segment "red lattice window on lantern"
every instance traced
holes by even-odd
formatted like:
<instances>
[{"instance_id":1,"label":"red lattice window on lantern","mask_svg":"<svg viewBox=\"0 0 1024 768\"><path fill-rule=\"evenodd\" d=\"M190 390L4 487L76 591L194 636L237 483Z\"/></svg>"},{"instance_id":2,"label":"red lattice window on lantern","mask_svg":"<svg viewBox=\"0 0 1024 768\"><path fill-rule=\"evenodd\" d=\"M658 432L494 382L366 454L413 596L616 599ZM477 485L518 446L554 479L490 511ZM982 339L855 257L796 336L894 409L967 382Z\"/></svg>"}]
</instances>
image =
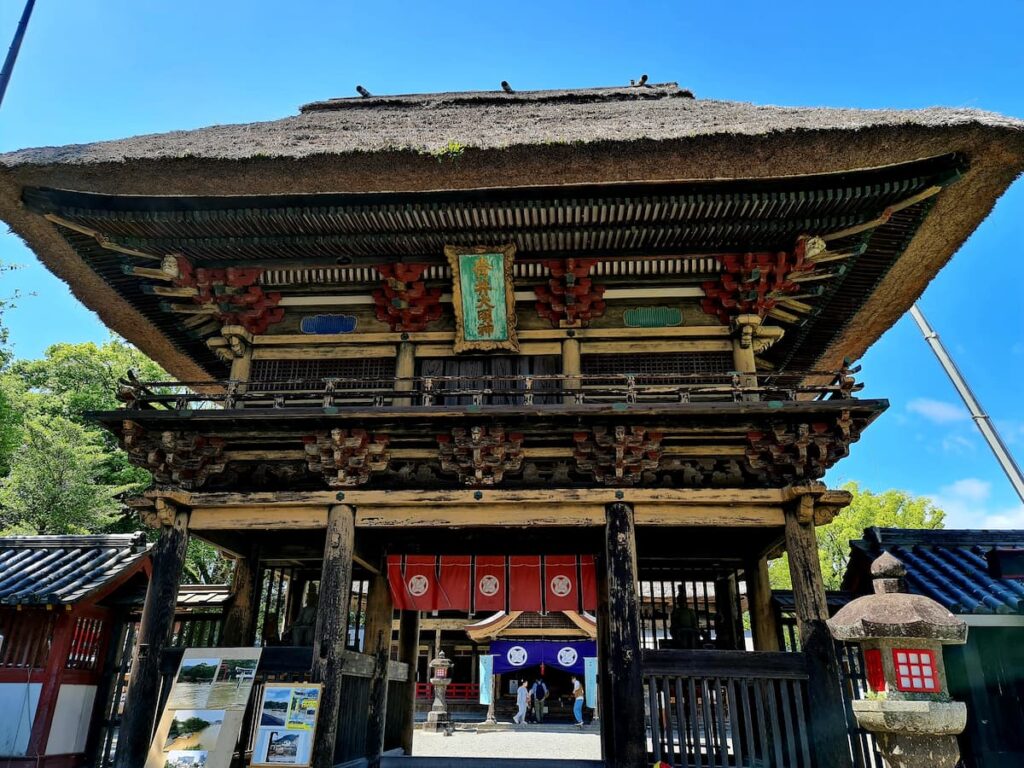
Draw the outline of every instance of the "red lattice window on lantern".
<instances>
[{"instance_id":1,"label":"red lattice window on lantern","mask_svg":"<svg viewBox=\"0 0 1024 768\"><path fill-rule=\"evenodd\" d=\"M905 649L893 649L893 656L897 690L908 692L937 693L940 689L934 651L927 650Z\"/></svg>"}]
</instances>

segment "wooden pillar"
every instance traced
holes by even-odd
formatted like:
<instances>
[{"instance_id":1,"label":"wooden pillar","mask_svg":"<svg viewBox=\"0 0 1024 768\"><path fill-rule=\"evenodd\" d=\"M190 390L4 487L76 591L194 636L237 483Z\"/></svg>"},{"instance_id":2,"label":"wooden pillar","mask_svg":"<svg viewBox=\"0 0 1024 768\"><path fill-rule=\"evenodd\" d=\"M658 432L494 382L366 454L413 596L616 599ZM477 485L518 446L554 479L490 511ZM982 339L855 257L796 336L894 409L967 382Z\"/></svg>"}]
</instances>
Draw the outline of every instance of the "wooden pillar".
<instances>
[{"instance_id":1,"label":"wooden pillar","mask_svg":"<svg viewBox=\"0 0 1024 768\"><path fill-rule=\"evenodd\" d=\"M366 737L366 755L369 768L376 768L379 764L385 737L389 680L388 675L393 627L394 608L386 574L382 568L382 573L371 575L366 608L364 652L374 658L373 676L371 680L368 701L368 713Z\"/></svg>"},{"instance_id":2,"label":"wooden pillar","mask_svg":"<svg viewBox=\"0 0 1024 768\"><path fill-rule=\"evenodd\" d=\"M412 391L414 387L413 379L415 375L415 344L408 341L401 341L398 347L396 361L396 376L395 391ZM394 406L407 406L412 404L412 397L395 397Z\"/></svg>"},{"instance_id":3,"label":"wooden pillar","mask_svg":"<svg viewBox=\"0 0 1024 768\"><path fill-rule=\"evenodd\" d=\"M398 643L398 661L408 664L408 689L403 699L403 724L400 744L406 755L412 754L415 714L415 696L418 668L419 644L419 628L420 616L418 611L404 610L400 612Z\"/></svg>"},{"instance_id":4,"label":"wooden pillar","mask_svg":"<svg viewBox=\"0 0 1024 768\"><path fill-rule=\"evenodd\" d=\"M44 755L60 691L64 668L71 648L77 617L62 606L57 606L61 612L56 619L50 641L50 646L44 674L26 753L29 758Z\"/></svg>"},{"instance_id":5,"label":"wooden pillar","mask_svg":"<svg viewBox=\"0 0 1024 768\"><path fill-rule=\"evenodd\" d=\"M245 344L241 355L237 356L232 359L230 375L231 380L242 382L248 382L250 377L253 347L249 344Z\"/></svg>"},{"instance_id":6,"label":"wooden pillar","mask_svg":"<svg viewBox=\"0 0 1024 768\"><path fill-rule=\"evenodd\" d=\"M597 714L602 723L613 722L611 687L609 651L610 600L609 596L607 572L607 556L603 553L597 557L597 577L598 603L596 615L598 664L598 681ZM600 728L602 760L610 763L612 756L616 754L613 729L609 726Z\"/></svg>"},{"instance_id":7,"label":"wooden pillar","mask_svg":"<svg viewBox=\"0 0 1024 768\"><path fill-rule=\"evenodd\" d=\"M574 377L565 379L564 385L567 392L563 401L570 404L575 402L575 397L572 392L580 389L581 383L579 377L581 373L581 353L579 340L573 337L568 337L562 341L562 374L566 377Z\"/></svg>"},{"instance_id":8,"label":"wooden pillar","mask_svg":"<svg viewBox=\"0 0 1024 768\"><path fill-rule=\"evenodd\" d=\"M606 764L615 768L640 768L645 765L647 755L642 673L641 645L634 520L632 507L624 503L613 503L606 506L605 570L608 598L607 661L604 671L609 677L609 692L611 699L610 718L602 720L602 726L613 731L614 750L611 756L605 755Z\"/></svg>"},{"instance_id":9,"label":"wooden pillar","mask_svg":"<svg viewBox=\"0 0 1024 768\"><path fill-rule=\"evenodd\" d=\"M771 591L767 558L762 557L745 564L745 573L747 584L747 593L754 648L757 651L779 651L779 632L776 612L771 603Z\"/></svg>"},{"instance_id":10,"label":"wooden pillar","mask_svg":"<svg viewBox=\"0 0 1024 768\"><path fill-rule=\"evenodd\" d=\"M177 594L188 542L188 512L174 511L171 525L163 525L158 539L152 549L152 575L148 586L131 674L127 689L123 718L120 726L115 768L137 768L145 763L152 735L160 690L160 663L162 650L168 641L173 627Z\"/></svg>"},{"instance_id":11,"label":"wooden pillar","mask_svg":"<svg viewBox=\"0 0 1024 768\"><path fill-rule=\"evenodd\" d=\"M723 636L719 641L718 647L727 650L743 650L743 639L742 624L739 615L739 599L736 577L732 575L715 580L714 584L716 613L721 617L717 629L721 628Z\"/></svg>"},{"instance_id":12,"label":"wooden pillar","mask_svg":"<svg viewBox=\"0 0 1024 768\"><path fill-rule=\"evenodd\" d=\"M354 508L348 505L336 505L329 508L322 569L311 675L312 681L323 684L317 736L313 746L311 768L331 768L334 764L338 720L341 704L342 672L350 606L354 541Z\"/></svg>"},{"instance_id":13,"label":"wooden pillar","mask_svg":"<svg viewBox=\"0 0 1024 768\"><path fill-rule=\"evenodd\" d=\"M810 730L814 746L814 763L818 765L840 768L850 768L851 763L839 663L834 643L826 623L828 612L814 529L814 497L803 494L785 513L785 537L794 595L795 610L801 642L801 650L807 660L809 670L808 695L811 717Z\"/></svg>"},{"instance_id":14,"label":"wooden pillar","mask_svg":"<svg viewBox=\"0 0 1024 768\"><path fill-rule=\"evenodd\" d=\"M252 645L255 639L256 619L256 604L258 592L257 577L259 570L258 545L253 544L248 555L236 560L232 582L230 605L224 621L224 628L220 646L225 647L243 647Z\"/></svg>"}]
</instances>

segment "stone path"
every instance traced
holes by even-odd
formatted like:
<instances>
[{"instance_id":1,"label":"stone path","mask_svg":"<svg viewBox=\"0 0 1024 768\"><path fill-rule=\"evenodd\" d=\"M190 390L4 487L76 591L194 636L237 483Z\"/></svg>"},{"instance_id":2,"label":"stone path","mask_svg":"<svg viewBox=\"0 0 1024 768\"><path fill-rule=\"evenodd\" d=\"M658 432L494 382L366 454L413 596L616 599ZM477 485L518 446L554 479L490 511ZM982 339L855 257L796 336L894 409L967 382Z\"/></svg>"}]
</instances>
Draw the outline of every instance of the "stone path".
<instances>
[{"instance_id":1,"label":"stone path","mask_svg":"<svg viewBox=\"0 0 1024 768\"><path fill-rule=\"evenodd\" d=\"M481 732L456 730L450 738L440 734L416 731L413 744L413 755L453 757L503 757L600 760L600 737L596 728L581 733L572 727L543 726L543 730L535 730L523 725L512 730Z\"/></svg>"}]
</instances>

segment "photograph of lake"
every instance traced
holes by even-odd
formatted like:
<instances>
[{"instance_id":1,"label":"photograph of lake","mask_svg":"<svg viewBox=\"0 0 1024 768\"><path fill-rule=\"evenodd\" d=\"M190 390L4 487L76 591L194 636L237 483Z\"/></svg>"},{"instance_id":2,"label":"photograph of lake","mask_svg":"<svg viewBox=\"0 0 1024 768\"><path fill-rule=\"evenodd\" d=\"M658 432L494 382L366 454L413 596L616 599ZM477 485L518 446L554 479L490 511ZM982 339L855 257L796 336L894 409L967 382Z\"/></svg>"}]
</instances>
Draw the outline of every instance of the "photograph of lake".
<instances>
[{"instance_id":1,"label":"photograph of lake","mask_svg":"<svg viewBox=\"0 0 1024 768\"><path fill-rule=\"evenodd\" d=\"M209 700L215 677L221 662L220 658L187 658L182 661L166 707L173 709L204 708L209 706Z\"/></svg>"},{"instance_id":2,"label":"photograph of lake","mask_svg":"<svg viewBox=\"0 0 1024 768\"><path fill-rule=\"evenodd\" d=\"M292 691L291 687L268 687L264 691L263 704L260 717L260 727L286 726Z\"/></svg>"}]
</instances>

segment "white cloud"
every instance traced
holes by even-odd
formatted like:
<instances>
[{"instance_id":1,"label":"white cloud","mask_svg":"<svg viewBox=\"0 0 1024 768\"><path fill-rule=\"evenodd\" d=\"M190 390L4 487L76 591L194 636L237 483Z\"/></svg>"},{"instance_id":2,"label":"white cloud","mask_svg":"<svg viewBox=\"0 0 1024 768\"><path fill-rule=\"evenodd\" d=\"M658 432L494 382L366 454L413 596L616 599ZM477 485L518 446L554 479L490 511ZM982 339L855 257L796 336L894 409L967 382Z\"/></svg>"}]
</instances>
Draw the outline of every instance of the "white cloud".
<instances>
[{"instance_id":1,"label":"white cloud","mask_svg":"<svg viewBox=\"0 0 1024 768\"><path fill-rule=\"evenodd\" d=\"M961 435L950 433L943 437L941 445L944 452L952 454L962 455L974 451L976 447L973 441Z\"/></svg>"},{"instance_id":2,"label":"white cloud","mask_svg":"<svg viewBox=\"0 0 1024 768\"><path fill-rule=\"evenodd\" d=\"M969 414L963 406L954 403L926 398L917 398L908 402L906 408L909 412L918 414L928 420L938 424L946 424L965 420L969 418Z\"/></svg>"},{"instance_id":3,"label":"white cloud","mask_svg":"<svg viewBox=\"0 0 1024 768\"><path fill-rule=\"evenodd\" d=\"M935 505L946 512L945 527L953 528L1003 529L1024 528L1024 504L1018 504L1007 507L991 504L992 486L990 482L975 478L964 478L941 487L937 493L924 494L931 497Z\"/></svg>"}]
</instances>

